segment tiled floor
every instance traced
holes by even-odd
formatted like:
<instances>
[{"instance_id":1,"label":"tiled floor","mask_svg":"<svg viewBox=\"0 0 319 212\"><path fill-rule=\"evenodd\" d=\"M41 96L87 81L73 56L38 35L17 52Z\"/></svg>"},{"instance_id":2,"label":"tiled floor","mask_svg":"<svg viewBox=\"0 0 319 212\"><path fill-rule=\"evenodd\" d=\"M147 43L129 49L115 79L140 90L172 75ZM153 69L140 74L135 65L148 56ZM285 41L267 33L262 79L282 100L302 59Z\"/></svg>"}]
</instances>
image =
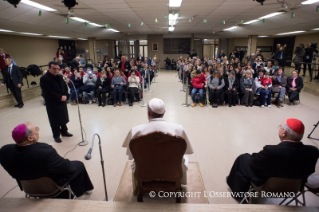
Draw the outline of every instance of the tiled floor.
<instances>
[{"instance_id":1,"label":"tiled floor","mask_svg":"<svg viewBox=\"0 0 319 212\"><path fill-rule=\"evenodd\" d=\"M145 93L145 100L147 101L154 97L162 98L166 105L165 120L183 125L192 144L195 154L189 156L190 161L195 161L199 164L205 187L207 191L230 191L225 180L236 157L243 153L251 153L260 151L264 145L280 143L277 134L279 124L286 119L292 117L301 119L307 128L303 143L319 147L319 141L311 140L306 138L312 129L314 124L319 121L318 107L319 103L319 97L303 92L301 96L301 104L293 106L287 105L283 108L272 107L263 109L259 107L247 108L243 106L232 107L222 106L216 109L209 107L202 108L198 106L194 108L181 106L185 99L185 93L180 91L182 86L178 81L175 71L166 72L162 70L156 79L158 83L152 84L151 93ZM133 107L124 106L120 107L107 106L103 108L96 105L81 105L82 121L88 140L91 144L92 134L97 133L101 136L104 156L108 195L111 200L114 196L127 160L125 149L121 145L131 127L148 122L145 107L140 107L136 102ZM63 143L58 144L53 141L45 108L41 103L41 97L26 102L23 109L10 108L0 111L0 146L12 143L11 131L17 124L29 121L40 127L40 142L44 142L53 146L62 156L76 145L81 139L77 107L68 105L70 121L68 125L70 132L75 135L71 138L63 138ZM65 157L71 160L80 160L84 162L95 188L90 195L85 195L80 199L99 200L104 200L101 168L98 148L95 144L90 162L83 159L90 146L78 147ZM10 177L3 168L0 168L0 197L17 184L15 180ZM235 199L211 197L208 202L212 203L227 204L236 203ZM307 206L319 206L318 198L307 193ZM16 188L5 197L24 197L23 193ZM313 133L313 137L319 138L319 128ZM267 200L266 203L272 204L278 200ZM316 168L316 173L319 174L319 162Z\"/></svg>"}]
</instances>

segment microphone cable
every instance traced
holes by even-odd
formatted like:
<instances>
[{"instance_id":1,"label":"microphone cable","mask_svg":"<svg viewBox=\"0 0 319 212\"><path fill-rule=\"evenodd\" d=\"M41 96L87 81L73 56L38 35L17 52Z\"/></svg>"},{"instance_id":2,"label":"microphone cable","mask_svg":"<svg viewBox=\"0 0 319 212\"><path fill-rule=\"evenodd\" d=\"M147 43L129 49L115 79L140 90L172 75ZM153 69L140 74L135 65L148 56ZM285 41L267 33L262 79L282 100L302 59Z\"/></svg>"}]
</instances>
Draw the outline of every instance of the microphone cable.
<instances>
[{"instance_id":1,"label":"microphone cable","mask_svg":"<svg viewBox=\"0 0 319 212\"><path fill-rule=\"evenodd\" d=\"M80 142L78 143L77 143L75 147L67 152L66 151L65 155L62 157L65 158L67 154L75 150ZM87 136L85 131L83 127L82 128L82 129L85 135L85 141L87 138Z\"/></svg>"},{"instance_id":2,"label":"microphone cable","mask_svg":"<svg viewBox=\"0 0 319 212\"><path fill-rule=\"evenodd\" d=\"M19 185L17 185L15 186L5 193L1 198L3 198L10 192L15 188Z\"/></svg>"}]
</instances>

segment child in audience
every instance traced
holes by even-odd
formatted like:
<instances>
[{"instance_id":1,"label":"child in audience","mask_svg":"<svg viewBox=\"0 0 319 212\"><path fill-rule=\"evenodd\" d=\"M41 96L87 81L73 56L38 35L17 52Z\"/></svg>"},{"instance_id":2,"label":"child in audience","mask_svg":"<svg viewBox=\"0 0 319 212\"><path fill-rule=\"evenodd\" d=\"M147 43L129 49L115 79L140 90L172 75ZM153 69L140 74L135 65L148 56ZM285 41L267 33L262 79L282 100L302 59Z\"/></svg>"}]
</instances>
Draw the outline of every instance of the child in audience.
<instances>
[{"instance_id":1,"label":"child in audience","mask_svg":"<svg viewBox=\"0 0 319 212\"><path fill-rule=\"evenodd\" d=\"M263 108L265 104L265 99L267 99L267 102L268 108L271 108L271 94L272 80L270 78L270 73L268 72L266 72L264 76L264 77L261 78L261 84L262 84L261 88L260 97L261 103L261 107Z\"/></svg>"}]
</instances>

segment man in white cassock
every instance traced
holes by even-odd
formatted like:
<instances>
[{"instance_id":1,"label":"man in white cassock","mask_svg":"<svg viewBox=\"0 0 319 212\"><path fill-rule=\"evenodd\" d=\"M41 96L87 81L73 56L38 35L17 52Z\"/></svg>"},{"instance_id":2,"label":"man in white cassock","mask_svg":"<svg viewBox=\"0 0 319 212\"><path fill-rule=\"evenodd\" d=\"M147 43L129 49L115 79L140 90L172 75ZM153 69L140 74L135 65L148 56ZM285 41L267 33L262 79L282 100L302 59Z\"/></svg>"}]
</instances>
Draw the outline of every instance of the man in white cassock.
<instances>
[{"instance_id":1,"label":"man in white cassock","mask_svg":"<svg viewBox=\"0 0 319 212\"><path fill-rule=\"evenodd\" d=\"M126 154L128 155L128 159L130 160L134 159L129 148L129 144L131 140L139 136L145 135L154 132L161 132L167 134L184 138L187 144L187 148L186 149L185 154L193 154L194 152L186 134L182 126L175 124L166 122L163 118L165 111L165 106L163 100L156 98L154 98L149 101L147 108L148 108L148 115L149 123L140 125L132 128L129 132L122 146L127 148ZM187 184L187 180L188 160L188 156L184 155L182 163L183 177L180 183L185 185ZM135 163L133 162L131 167L132 169L132 176L133 192L136 196L137 192L137 182L134 175L135 167Z\"/></svg>"}]
</instances>

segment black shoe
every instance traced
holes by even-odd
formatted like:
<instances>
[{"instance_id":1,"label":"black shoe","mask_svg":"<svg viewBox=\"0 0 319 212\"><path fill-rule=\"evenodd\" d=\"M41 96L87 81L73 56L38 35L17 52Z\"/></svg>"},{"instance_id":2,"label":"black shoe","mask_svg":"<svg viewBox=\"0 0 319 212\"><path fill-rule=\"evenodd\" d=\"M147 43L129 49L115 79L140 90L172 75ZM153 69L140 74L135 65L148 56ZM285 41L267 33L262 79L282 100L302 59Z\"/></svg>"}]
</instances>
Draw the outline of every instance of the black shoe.
<instances>
[{"instance_id":1,"label":"black shoe","mask_svg":"<svg viewBox=\"0 0 319 212\"><path fill-rule=\"evenodd\" d=\"M304 74L301 76L305 76L305 74Z\"/></svg>"},{"instance_id":2,"label":"black shoe","mask_svg":"<svg viewBox=\"0 0 319 212\"><path fill-rule=\"evenodd\" d=\"M253 105L250 105L250 107L253 107Z\"/></svg>"},{"instance_id":3,"label":"black shoe","mask_svg":"<svg viewBox=\"0 0 319 212\"><path fill-rule=\"evenodd\" d=\"M61 131L61 135L65 137L72 137L74 135L69 133L70 132L66 132L62 133Z\"/></svg>"},{"instance_id":4,"label":"black shoe","mask_svg":"<svg viewBox=\"0 0 319 212\"><path fill-rule=\"evenodd\" d=\"M98 105L99 107L103 105L101 104L100 102Z\"/></svg>"},{"instance_id":5,"label":"black shoe","mask_svg":"<svg viewBox=\"0 0 319 212\"><path fill-rule=\"evenodd\" d=\"M63 142L62 141L60 137L58 138L54 138L55 142L59 143Z\"/></svg>"},{"instance_id":6,"label":"black shoe","mask_svg":"<svg viewBox=\"0 0 319 212\"><path fill-rule=\"evenodd\" d=\"M246 107L249 107L249 105L246 105Z\"/></svg>"},{"instance_id":7,"label":"black shoe","mask_svg":"<svg viewBox=\"0 0 319 212\"><path fill-rule=\"evenodd\" d=\"M129 106L131 107L133 105L130 101Z\"/></svg>"},{"instance_id":8,"label":"black shoe","mask_svg":"<svg viewBox=\"0 0 319 212\"><path fill-rule=\"evenodd\" d=\"M236 104L233 104L233 106L236 106Z\"/></svg>"},{"instance_id":9,"label":"black shoe","mask_svg":"<svg viewBox=\"0 0 319 212\"><path fill-rule=\"evenodd\" d=\"M22 109L24 105L19 105L18 107L21 109L21 107Z\"/></svg>"},{"instance_id":10,"label":"black shoe","mask_svg":"<svg viewBox=\"0 0 319 212\"><path fill-rule=\"evenodd\" d=\"M232 105L229 105L229 107L232 107Z\"/></svg>"},{"instance_id":11,"label":"black shoe","mask_svg":"<svg viewBox=\"0 0 319 212\"><path fill-rule=\"evenodd\" d=\"M107 105L104 103L102 103L102 107L105 107Z\"/></svg>"},{"instance_id":12,"label":"black shoe","mask_svg":"<svg viewBox=\"0 0 319 212\"><path fill-rule=\"evenodd\" d=\"M19 104L18 104L13 107L19 107Z\"/></svg>"}]
</instances>

